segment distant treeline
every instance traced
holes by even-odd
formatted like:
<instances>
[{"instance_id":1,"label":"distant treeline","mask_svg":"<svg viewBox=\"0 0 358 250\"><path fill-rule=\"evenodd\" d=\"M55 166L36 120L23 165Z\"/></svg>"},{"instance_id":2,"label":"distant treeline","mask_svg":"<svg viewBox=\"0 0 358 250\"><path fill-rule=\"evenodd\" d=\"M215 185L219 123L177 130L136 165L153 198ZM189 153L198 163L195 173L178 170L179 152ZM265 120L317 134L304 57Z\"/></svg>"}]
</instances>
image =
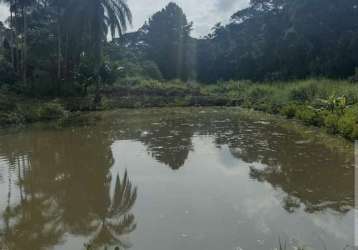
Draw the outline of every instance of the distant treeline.
<instances>
[{"instance_id":1,"label":"distant treeline","mask_svg":"<svg viewBox=\"0 0 358 250\"><path fill-rule=\"evenodd\" d=\"M207 83L214 83L219 80L240 79L247 79L256 81L271 80L285 80L312 77L346 78L352 76L358 66L358 1L352 0L251 0L250 6L233 14L229 24L223 25L219 23L212 29L212 33L201 39L191 38L190 33L193 24L188 22L184 13L176 4L171 3L164 9L157 13L137 32L126 35L121 39L125 56L122 58L137 66L137 70L143 70L140 66L143 62L148 67L148 60L155 63L164 79L179 78L183 80L191 79ZM154 70L154 74L158 77L158 71ZM134 72L127 72L129 75Z\"/></svg>"},{"instance_id":2,"label":"distant treeline","mask_svg":"<svg viewBox=\"0 0 358 250\"><path fill-rule=\"evenodd\" d=\"M132 77L165 81L175 79L191 82L212 83L228 80L239 80L266 81L299 79L313 77L346 78L357 75L358 61L358 0L250 0L250 6L233 14L228 24L217 24L206 37L198 39L191 36L193 23L189 22L183 10L174 3L170 3L163 9L156 13L136 32L124 34L127 24L131 22L131 13L124 0L95 0L90 2L83 0L0 0L8 4L10 15L5 24L0 23L0 87L38 96L77 95L85 95L90 91L98 93L101 85L118 83ZM119 39L108 40L108 33L120 35Z\"/></svg>"}]
</instances>

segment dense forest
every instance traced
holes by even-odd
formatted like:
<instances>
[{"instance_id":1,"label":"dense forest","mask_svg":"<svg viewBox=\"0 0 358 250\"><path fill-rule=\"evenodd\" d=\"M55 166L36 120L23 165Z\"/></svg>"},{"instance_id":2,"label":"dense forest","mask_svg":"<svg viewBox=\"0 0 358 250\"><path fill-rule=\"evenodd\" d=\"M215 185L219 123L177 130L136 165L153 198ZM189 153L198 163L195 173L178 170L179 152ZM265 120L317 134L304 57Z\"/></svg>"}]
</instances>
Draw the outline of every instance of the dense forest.
<instances>
[{"instance_id":1,"label":"dense forest","mask_svg":"<svg viewBox=\"0 0 358 250\"><path fill-rule=\"evenodd\" d=\"M193 79L204 83L214 83L219 80L242 79L248 79L256 81L271 80L285 80L318 77L346 78L353 75L355 69L358 65L358 3L353 0L338 1L334 0L252 0L250 6L233 14L229 24L223 25L219 23L212 29L212 33L201 39L191 38L190 33L193 24L187 21L186 16L178 6L172 3L156 14L137 32L125 35L122 40L125 45L122 50L131 53L132 57L127 54L124 59L133 58L132 62L149 60L155 62L165 79L179 78L183 80Z\"/></svg>"},{"instance_id":2,"label":"dense forest","mask_svg":"<svg viewBox=\"0 0 358 250\"><path fill-rule=\"evenodd\" d=\"M265 81L299 79L314 77L347 78L354 75L358 64L358 3L354 0L251 0L250 6L233 14L228 24L217 24L206 37L198 39L191 37L193 23L188 21L184 12L176 3L170 3L163 9L152 16L137 32L124 33L133 16L124 1L104 0L93 1L89 4L78 0L3 0L9 7L10 15L5 24L0 24L0 39L2 46L0 57L0 84L17 91L43 96L70 95L86 94L90 86L101 86L134 77L162 80L180 79L184 81L194 81L204 83L215 83L222 80L240 80ZM113 39L108 39L109 32Z\"/></svg>"}]
</instances>

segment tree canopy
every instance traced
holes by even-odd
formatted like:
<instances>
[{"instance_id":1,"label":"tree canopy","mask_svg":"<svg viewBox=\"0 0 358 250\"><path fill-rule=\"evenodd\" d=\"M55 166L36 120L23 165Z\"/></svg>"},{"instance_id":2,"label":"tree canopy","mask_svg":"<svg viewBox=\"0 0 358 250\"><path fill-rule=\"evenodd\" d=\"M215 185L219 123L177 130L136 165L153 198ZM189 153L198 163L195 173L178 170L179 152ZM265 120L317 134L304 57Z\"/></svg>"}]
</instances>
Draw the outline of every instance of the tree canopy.
<instances>
[{"instance_id":1,"label":"tree canopy","mask_svg":"<svg viewBox=\"0 0 358 250\"><path fill-rule=\"evenodd\" d=\"M133 17L124 0L0 0L9 5L10 15L5 25L0 26L0 39L2 43L0 57L0 84L17 85L15 89L38 95L63 95L86 94L88 87L100 83L114 83L118 78L139 77L161 80L180 79L184 81L194 80L205 83L214 83L221 80L248 80L259 81L300 79L310 77L347 78L353 75L358 65L358 3L354 0L251 0L249 7L235 12L227 24L217 24L206 37L198 39L191 36L193 25L187 18L183 10L173 2L153 15L137 32L125 33ZM119 39L108 40L108 34L119 35Z\"/></svg>"},{"instance_id":2,"label":"tree canopy","mask_svg":"<svg viewBox=\"0 0 358 250\"><path fill-rule=\"evenodd\" d=\"M198 71L199 79L203 81L215 81L219 79L238 79L267 80L301 78L312 76L321 76L343 78L353 75L355 69L358 65L358 3L354 0L344 0L340 1L326 0L252 0L249 7L235 13L232 17L230 23L225 26L218 24L207 38L199 42L198 62L199 66Z\"/></svg>"}]
</instances>

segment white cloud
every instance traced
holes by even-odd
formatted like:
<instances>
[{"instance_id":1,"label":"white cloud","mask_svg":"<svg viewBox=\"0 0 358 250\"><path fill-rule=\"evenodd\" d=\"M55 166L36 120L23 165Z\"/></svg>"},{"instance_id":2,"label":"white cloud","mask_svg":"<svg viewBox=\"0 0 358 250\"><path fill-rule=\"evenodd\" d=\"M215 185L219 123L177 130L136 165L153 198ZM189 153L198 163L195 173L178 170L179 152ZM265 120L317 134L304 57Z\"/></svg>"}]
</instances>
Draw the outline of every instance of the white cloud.
<instances>
[{"instance_id":1,"label":"white cloud","mask_svg":"<svg viewBox=\"0 0 358 250\"><path fill-rule=\"evenodd\" d=\"M176 0L175 2L181 7L182 7L187 16L189 21L194 21L194 26L193 35L197 37L206 35L215 24L219 22L227 22L232 14L238 10L248 6L249 0L195 0ZM133 13L134 19L132 30L139 27L153 14L157 11L165 7L171 0L127 0L130 7Z\"/></svg>"},{"instance_id":2,"label":"white cloud","mask_svg":"<svg viewBox=\"0 0 358 250\"><path fill-rule=\"evenodd\" d=\"M6 17L7 19L8 14L8 10L6 6L2 5L0 5L0 21L3 21L1 22L5 21Z\"/></svg>"},{"instance_id":3,"label":"white cloud","mask_svg":"<svg viewBox=\"0 0 358 250\"><path fill-rule=\"evenodd\" d=\"M200 37L198 36L203 36L209 33L211 28L218 22L227 22L232 14L238 10L243 8L248 5L249 0L176 0L172 0L182 7L187 16L189 21L193 21L194 25L193 36ZM165 7L171 0L127 0L130 8L133 14L133 27L129 30L135 30L142 26L147 19L156 12ZM8 15L7 7L3 6L0 6L0 21L3 21Z\"/></svg>"}]
</instances>

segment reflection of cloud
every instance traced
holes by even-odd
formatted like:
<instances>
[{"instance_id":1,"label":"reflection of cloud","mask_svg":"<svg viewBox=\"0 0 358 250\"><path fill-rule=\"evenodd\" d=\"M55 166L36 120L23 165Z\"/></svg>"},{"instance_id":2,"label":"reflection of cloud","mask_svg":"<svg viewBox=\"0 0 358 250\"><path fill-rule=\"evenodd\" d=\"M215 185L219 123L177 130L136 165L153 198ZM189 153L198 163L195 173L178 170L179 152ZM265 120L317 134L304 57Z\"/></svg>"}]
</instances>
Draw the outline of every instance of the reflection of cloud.
<instances>
[{"instance_id":1,"label":"reflection of cloud","mask_svg":"<svg viewBox=\"0 0 358 250\"><path fill-rule=\"evenodd\" d=\"M351 244L353 242L349 242L352 238L354 230L354 215L353 211L348 212L345 216L342 216L340 220L337 220L336 213L333 213L333 215L330 213L319 214L315 214L312 218L312 222L318 227L322 229L322 232L326 232L330 234L330 235L334 235L337 238L347 242L347 243Z\"/></svg>"}]
</instances>

